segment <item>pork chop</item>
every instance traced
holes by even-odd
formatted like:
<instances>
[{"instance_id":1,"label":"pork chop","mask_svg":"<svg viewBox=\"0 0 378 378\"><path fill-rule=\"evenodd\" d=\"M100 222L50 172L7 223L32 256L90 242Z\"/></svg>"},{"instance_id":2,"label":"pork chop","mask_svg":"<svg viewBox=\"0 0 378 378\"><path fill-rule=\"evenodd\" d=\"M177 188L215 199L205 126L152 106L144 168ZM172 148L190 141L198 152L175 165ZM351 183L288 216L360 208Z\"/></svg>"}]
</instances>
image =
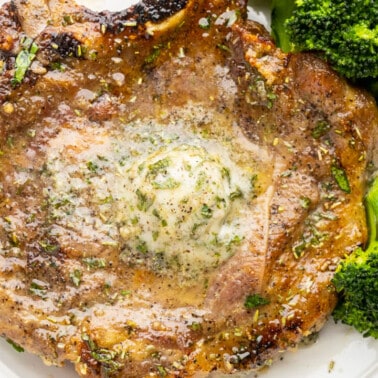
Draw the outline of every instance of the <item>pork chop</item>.
<instances>
[{"instance_id":1,"label":"pork chop","mask_svg":"<svg viewBox=\"0 0 378 378\"><path fill-rule=\"evenodd\" d=\"M2 6L0 13L0 111L1 165L0 249L0 334L51 364L73 363L80 377L186 377L215 370L228 373L270 365L280 354L320 330L338 300L330 280L340 259L366 241L366 226L362 198L374 161L378 116L374 100L338 77L324 62L309 54L286 55L276 48L263 26L247 20L245 1L146 0L124 11L96 13L69 1L13 1Z\"/></svg>"}]
</instances>

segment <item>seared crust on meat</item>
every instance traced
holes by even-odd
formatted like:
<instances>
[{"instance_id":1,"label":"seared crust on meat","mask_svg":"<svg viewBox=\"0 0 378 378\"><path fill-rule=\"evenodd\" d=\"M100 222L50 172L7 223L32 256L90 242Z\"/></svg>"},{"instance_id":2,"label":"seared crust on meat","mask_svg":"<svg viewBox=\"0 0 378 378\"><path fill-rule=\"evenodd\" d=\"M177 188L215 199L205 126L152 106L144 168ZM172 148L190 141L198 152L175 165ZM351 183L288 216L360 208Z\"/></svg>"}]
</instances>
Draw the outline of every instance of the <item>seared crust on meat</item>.
<instances>
[{"instance_id":1,"label":"seared crust on meat","mask_svg":"<svg viewBox=\"0 0 378 378\"><path fill-rule=\"evenodd\" d=\"M311 54L285 54L276 48L264 27L246 19L246 2L221 0L145 1L122 12L95 13L70 1L14 1L0 8L0 283L0 333L51 364L73 363L80 377L192 376L196 373L214 371L232 372L269 365L281 352L293 347L313 333L319 331L336 304L336 295L330 281L340 259L366 241L365 215L362 202L376 143L378 112L373 98L339 78L326 64ZM233 239L232 254L213 268L204 268L194 280L181 272L158 270L158 258L146 266L122 245L124 236L122 208L111 196L103 196L93 209L96 186L103 187L106 177L99 174L109 166L107 151L127 145L130 130L144 130L134 138L142 146L164 126L193 127L202 144L215 137L236 150L244 148L254 159L240 164L259 173L253 177L247 241ZM20 84L14 81L17 60L27 36L39 47ZM137 148L126 157L119 155L119 172L113 175L114 181L121 180L121 169L128 158L142 154ZM174 144L175 136L161 132L158 137ZM265 300L256 306L248 302L252 297ZM140 207L146 206L148 199L139 193ZM146 253L141 243L137 252ZM111 181L106 188L117 186ZM139 165L139 174L146 167Z\"/></svg>"}]
</instances>

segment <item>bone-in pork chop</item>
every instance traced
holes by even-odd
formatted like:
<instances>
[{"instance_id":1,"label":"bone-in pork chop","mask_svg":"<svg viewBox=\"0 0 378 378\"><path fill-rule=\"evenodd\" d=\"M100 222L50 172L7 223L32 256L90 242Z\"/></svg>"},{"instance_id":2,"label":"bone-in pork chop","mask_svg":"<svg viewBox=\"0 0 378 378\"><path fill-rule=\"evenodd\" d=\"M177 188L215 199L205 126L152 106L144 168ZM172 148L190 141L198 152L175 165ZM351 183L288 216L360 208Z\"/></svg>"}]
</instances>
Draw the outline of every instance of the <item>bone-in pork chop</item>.
<instances>
[{"instance_id":1,"label":"bone-in pork chop","mask_svg":"<svg viewBox=\"0 0 378 378\"><path fill-rule=\"evenodd\" d=\"M72 362L81 377L184 377L215 370L230 372L269 365L276 357L320 329L336 304L336 296L330 280L340 259L367 239L362 199L373 156L378 120L374 100L336 76L324 62L309 54L287 55L277 49L262 26L247 20L244 1L146 0L124 11L95 13L70 1L13 1L0 9L0 249L0 334L55 365Z\"/></svg>"}]
</instances>

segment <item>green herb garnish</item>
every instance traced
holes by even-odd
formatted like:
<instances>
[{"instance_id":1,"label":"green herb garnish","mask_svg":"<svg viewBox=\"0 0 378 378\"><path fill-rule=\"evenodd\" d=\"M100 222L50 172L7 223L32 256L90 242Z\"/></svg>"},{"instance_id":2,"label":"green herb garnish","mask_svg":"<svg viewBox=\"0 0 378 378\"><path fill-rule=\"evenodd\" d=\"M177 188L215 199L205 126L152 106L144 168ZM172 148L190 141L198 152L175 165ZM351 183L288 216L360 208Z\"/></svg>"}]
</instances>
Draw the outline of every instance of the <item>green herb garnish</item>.
<instances>
[{"instance_id":1,"label":"green herb garnish","mask_svg":"<svg viewBox=\"0 0 378 378\"><path fill-rule=\"evenodd\" d=\"M310 207L311 203L311 199L305 196L301 196L299 200L300 202L301 207L305 209L308 209Z\"/></svg>"},{"instance_id":2,"label":"green herb garnish","mask_svg":"<svg viewBox=\"0 0 378 378\"><path fill-rule=\"evenodd\" d=\"M243 196L243 194L241 190L239 189L241 188L236 188L236 190L230 193L230 200L233 201L236 199L244 197Z\"/></svg>"},{"instance_id":3,"label":"green herb garnish","mask_svg":"<svg viewBox=\"0 0 378 378\"><path fill-rule=\"evenodd\" d=\"M106 266L106 260L103 258L87 257L82 259L83 263L87 265L89 269L90 268L92 269L105 268Z\"/></svg>"},{"instance_id":4,"label":"green herb garnish","mask_svg":"<svg viewBox=\"0 0 378 378\"><path fill-rule=\"evenodd\" d=\"M88 346L91 357L99 363L100 363L105 372L105 376L114 373L119 370L124 366L121 362L117 361L117 358L120 354L116 351L100 347L96 344L94 340L90 338L88 334L82 334L82 339Z\"/></svg>"},{"instance_id":5,"label":"green herb garnish","mask_svg":"<svg viewBox=\"0 0 378 378\"><path fill-rule=\"evenodd\" d=\"M149 196L141 191L142 190L138 189L137 188L136 193L138 199L137 208L141 211L142 211L146 212L152 205L155 199L156 198L152 195Z\"/></svg>"},{"instance_id":6,"label":"green herb garnish","mask_svg":"<svg viewBox=\"0 0 378 378\"><path fill-rule=\"evenodd\" d=\"M91 161L88 161L87 164L87 169L92 172L95 173L96 173L99 168L97 164Z\"/></svg>"},{"instance_id":7,"label":"green herb garnish","mask_svg":"<svg viewBox=\"0 0 378 378\"><path fill-rule=\"evenodd\" d=\"M24 348L20 346L20 345L16 343L12 340L8 338L5 340L18 352L24 352Z\"/></svg>"},{"instance_id":8,"label":"green herb garnish","mask_svg":"<svg viewBox=\"0 0 378 378\"><path fill-rule=\"evenodd\" d=\"M82 272L80 270L76 269L70 273L70 277L72 282L76 287L80 286L80 284L82 280Z\"/></svg>"},{"instance_id":9,"label":"green herb garnish","mask_svg":"<svg viewBox=\"0 0 378 378\"><path fill-rule=\"evenodd\" d=\"M265 305L270 303L271 302L267 299L263 297L258 294L251 294L253 295L248 295L244 303L245 308L248 309L253 309L260 306Z\"/></svg>"},{"instance_id":10,"label":"green herb garnish","mask_svg":"<svg viewBox=\"0 0 378 378\"><path fill-rule=\"evenodd\" d=\"M136 249L140 252L144 254L148 252L148 247L146 242L144 241L140 241L140 242L136 247Z\"/></svg>"},{"instance_id":11,"label":"green herb garnish","mask_svg":"<svg viewBox=\"0 0 378 378\"><path fill-rule=\"evenodd\" d=\"M345 171L339 166L335 164L331 166L331 172L339 188L343 191L347 193L351 193L351 190L347 175Z\"/></svg>"},{"instance_id":12,"label":"green herb garnish","mask_svg":"<svg viewBox=\"0 0 378 378\"><path fill-rule=\"evenodd\" d=\"M39 281L33 280L30 285L30 287L29 289L31 293L40 297L43 299L46 299L47 291L47 284L43 284L45 283Z\"/></svg>"},{"instance_id":13,"label":"green herb garnish","mask_svg":"<svg viewBox=\"0 0 378 378\"><path fill-rule=\"evenodd\" d=\"M12 79L12 85L15 86L21 83L24 78L26 73L35 57L38 50L39 49L36 43L34 43L32 39L27 37L23 39L22 44L23 49L19 53L16 58L15 65L15 71L14 76Z\"/></svg>"},{"instance_id":14,"label":"green herb garnish","mask_svg":"<svg viewBox=\"0 0 378 378\"><path fill-rule=\"evenodd\" d=\"M179 187L180 186L180 182L177 181L172 178L168 178L167 180L161 182L159 181L153 181L152 184L153 188L158 189L174 189Z\"/></svg>"},{"instance_id":15,"label":"green herb garnish","mask_svg":"<svg viewBox=\"0 0 378 378\"><path fill-rule=\"evenodd\" d=\"M148 166L149 173L153 175L157 175L158 173L163 172L165 171L167 167L169 167L171 163L170 159L166 158L159 160L156 162Z\"/></svg>"},{"instance_id":16,"label":"green herb garnish","mask_svg":"<svg viewBox=\"0 0 378 378\"><path fill-rule=\"evenodd\" d=\"M314 139L318 139L324 135L329 131L331 127L329 123L323 120L321 120L317 122L315 128L313 129L311 134Z\"/></svg>"},{"instance_id":17,"label":"green herb garnish","mask_svg":"<svg viewBox=\"0 0 378 378\"><path fill-rule=\"evenodd\" d=\"M202 217L203 217L208 219L212 217L213 210L212 212L212 210L208 205L204 204L201 209L201 213Z\"/></svg>"}]
</instances>

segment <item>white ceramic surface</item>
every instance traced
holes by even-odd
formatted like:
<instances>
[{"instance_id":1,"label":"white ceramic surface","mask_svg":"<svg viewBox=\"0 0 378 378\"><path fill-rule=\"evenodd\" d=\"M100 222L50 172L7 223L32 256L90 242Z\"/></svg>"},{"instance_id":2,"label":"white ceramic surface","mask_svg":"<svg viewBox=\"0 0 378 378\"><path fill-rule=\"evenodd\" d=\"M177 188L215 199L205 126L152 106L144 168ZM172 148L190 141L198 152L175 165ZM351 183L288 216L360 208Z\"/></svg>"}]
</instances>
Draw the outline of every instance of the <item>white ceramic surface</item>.
<instances>
[{"instance_id":1,"label":"white ceramic surface","mask_svg":"<svg viewBox=\"0 0 378 378\"><path fill-rule=\"evenodd\" d=\"M258 373L252 372L246 375L251 378L378 378L378 341L370 338L364 338L351 328L339 324L335 325L331 318L315 343L305 347L300 347L297 351L284 353L282 360L277 362L267 370ZM71 366L60 368L45 366L39 358L30 354L16 352L5 340L0 340L0 378L75 378L76 374ZM116 10L124 8L133 3L133 0L79 0L78 2L96 10ZM249 13L250 17L266 24L269 23L269 13L266 8L267 0L255 0L250 2L254 4L254 9L251 8ZM245 377L245 375L236 374L234 378ZM5 1L0 0L0 4Z\"/></svg>"}]
</instances>

